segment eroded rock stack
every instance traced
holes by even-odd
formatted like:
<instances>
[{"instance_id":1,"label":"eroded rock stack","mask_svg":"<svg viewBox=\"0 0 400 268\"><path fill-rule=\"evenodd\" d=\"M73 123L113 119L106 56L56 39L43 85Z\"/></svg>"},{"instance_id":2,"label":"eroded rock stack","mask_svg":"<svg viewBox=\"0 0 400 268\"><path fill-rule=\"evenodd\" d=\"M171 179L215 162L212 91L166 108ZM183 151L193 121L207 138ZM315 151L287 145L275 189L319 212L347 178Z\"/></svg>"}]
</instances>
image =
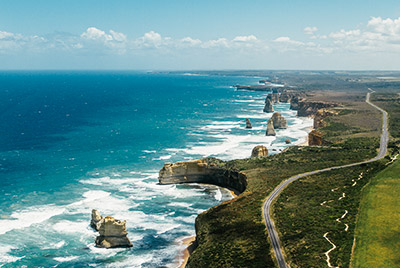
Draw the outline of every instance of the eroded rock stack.
<instances>
[{"instance_id":1,"label":"eroded rock stack","mask_svg":"<svg viewBox=\"0 0 400 268\"><path fill-rule=\"evenodd\" d=\"M291 140L288 138L286 138L285 141L286 144L291 144Z\"/></svg>"},{"instance_id":2,"label":"eroded rock stack","mask_svg":"<svg viewBox=\"0 0 400 268\"><path fill-rule=\"evenodd\" d=\"M282 92L279 97L279 102L286 103L290 102L291 97L286 90Z\"/></svg>"},{"instance_id":3,"label":"eroded rock stack","mask_svg":"<svg viewBox=\"0 0 400 268\"><path fill-rule=\"evenodd\" d=\"M279 94L277 89L273 89L272 97L271 99L273 103L278 103L279 101Z\"/></svg>"},{"instance_id":4,"label":"eroded rock stack","mask_svg":"<svg viewBox=\"0 0 400 268\"><path fill-rule=\"evenodd\" d=\"M278 112L275 112L271 118L273 122L274 129L286 129L287 127L287 122L285 118Z\"/></svg>"},{"instance_id":5,"label":"eroded rock stack","mask_svg":"<svg viewBox=\"0 0 400 268\"><path fill-rule=\"evenodd\" d=\"M249 119L247 117L246 119L246 127L247 129L251 129L252 127L252 125Z\"/></svg>"},{"instance_id":6,"label":"eroded rock stack","mask_svg":"<svg viewBox=\"0 0 400 268\"><path fill-rule=\"evenodd\" d=\"M276 132L275 131L272 119L269 119L268 121L266 133L266 136L276 136Z\"/></svg>"},{"instance_id":7,"label":"eroded rock stack","mask_svg":"<svg viewBox=\"0 0 400 268\"><path fill-rule=\"evenodd\" d=\"M267 113L269 113L274 112L274 111L271 99L267 97L265 101L265 105L263 111Z\"/></svg>"},{"instance_id":8,"label":"eroded rock stack","mask_svg":"<svg viewBox=\"0 0 400 268\"><path fill-rule=\"evenodd\" d=\"M96 246L104 248L127 247L132 247L132 244L127 236L126 225L126 221L121 221L109 216L103 218L97 210L92 210L92 215L91 226L98 231L100 235L95 239Z\"/></svg>"},{"instance_id":9,"label":"eroded rock stack","mask_svg":"<svg viewBox=\"0 0 400 268\"><path fill-rule=\"evenodd\" d=\"M252 151L251 157L253 158L260 157L264 157L268 156L268 150L265 146L261 145L257 145L259 146L254 147Z\"/></svg>"}]
</instances>

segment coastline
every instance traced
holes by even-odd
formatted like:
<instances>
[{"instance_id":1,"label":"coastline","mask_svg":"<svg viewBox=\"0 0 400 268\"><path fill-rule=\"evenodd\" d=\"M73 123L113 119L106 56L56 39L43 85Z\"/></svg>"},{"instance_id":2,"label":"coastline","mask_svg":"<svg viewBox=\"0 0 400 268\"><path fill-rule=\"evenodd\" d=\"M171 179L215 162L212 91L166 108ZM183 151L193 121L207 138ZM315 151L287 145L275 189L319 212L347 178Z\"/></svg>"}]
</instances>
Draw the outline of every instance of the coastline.
<instances>
[{"instance_id":1,"label":"coastline","mask_svg":"<svg viewBox=\"0 0 400 268\"><path fill-rule=\"evenodd\" d=\"M195 244L196 238L196 236L192 236L188 237L185 237L180 240L179 241L180 244L185 245L185 249L181 251L180 255L177 258L177 262L179 268L183 268L185 267L187 263L191 253L193 252L196 247L196 242Z\"/></svg>"}]
</instances>

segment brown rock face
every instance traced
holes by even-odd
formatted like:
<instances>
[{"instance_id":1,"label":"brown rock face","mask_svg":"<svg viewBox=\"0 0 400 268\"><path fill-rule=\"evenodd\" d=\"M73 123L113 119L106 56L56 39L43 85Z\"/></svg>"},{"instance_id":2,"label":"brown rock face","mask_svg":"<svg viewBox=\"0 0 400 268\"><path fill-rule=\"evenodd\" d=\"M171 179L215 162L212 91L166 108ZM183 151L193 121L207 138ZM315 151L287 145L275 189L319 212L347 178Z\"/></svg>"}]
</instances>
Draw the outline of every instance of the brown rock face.
<instances>
[{"instance_id":1,"label":"brown rock face","mask_svg":"<svg viewBox=\"0 0 400 268\"><path fill-rule=\"evenodd\" d=\"M292 97L291 99L291 103L290 108L292 110L298 110L299 103L300 99L297 95L296 97Z\"/></svg>"},{"instance_id":2,"label":"brown rock face","mask_svg":"<svg viewBox=\"0 0 400 268\"><path fill-rule=\"evenodd\" d=\"M269 113L274 112L273 106L271 101L270 98L267 97L265 101L265 106L263 110L264 112Z\"/></svg>"},{"instance_id":3,"label":"brown rock face","mask_svg":"<svg viewBox=\"0 0 400 268\"><path fill-rule=\"evenodd\" d=\"M291 140L288 138L286 139L285 140L286 145L287 144L291 144Z\"/></svg>"},{"instance_id":4,"label":"brown rock face","mask_svg":"<svg viewBox=\"0 0 400 268\"><path fill-rule=\"evenodd\" d=\"M287 103L290 102L291 98L291 94L290 96L287 91L284 91L284 93L283 91L279 97L279 101L283 103Z\"/></svg>"},{"instance_id":5,"label":"brown rock face","mask_svg":"<svg viewBox=\"0 0 400 268\"><path fill-rule=\"evenodd\" d=\"M126 247L132 247L132 244L127 236L126 225L126 221L121 221L109 216L103 218L97 210L92 210L92 217L91 226L98 231L100 235L95 239L96 246L105 248Z\"/></svg>"},{"instance_id":6,"label":"brown rock face","mask_svg":"<svg viewBox=\"0 0 400 268\"><path fill-rule=\"evenodd\" d=\"M326 126L326 123L323 119L329 116L335 115L339 114L335 111L326 109L319 109L316 113L314 117L314 129Z\"/></svg>"},{"instance_id":7,"label":"brown rock face","mask_svg":"<svg viewBox=\"0 0 400 268\"><path fill-rule=\"evenodd\" d=\"M247 117L246 119L246 127L247 129L251 129L252 127L252 125L249 119Z\"/></svg>"},{"instance_id":8,"label":"brown rock face","mask_svg":"<svg viewBox=\"0 0 400 268\"><path fill-rule=\"evenodd\" d=\"M326 108L330 108L338 106L338 104L325 102L319 101L300 101L298 105L298 111L297 115L300 116L310 116L316 114L319 109Z\"/></svg>"},{"instance_id":9,"label":"brown rock face","mask_svg":"<svg viewBox=\"0 0 400 268\"><path fill-rule=\"evenodd\" d=\"M275 112L271 118L273 122L274 129L285 129L287 128L287 124L286 120L279 112Z\"/></svg>"},{"instance_id":10,"label":"brown rock face","mask_svg":"<svg viewBox=\"0 0 400 268\"><path fill-rule=\"evenodd\" d=\"M212 158L206 158L197 160L171 163L165 163L159 174L159 184L190 183L194 182L199 183L206 183L218 185L225 187L232 188L242 193L246 189L247 183L247 177L242 173L237 171L224 168L222 161Z\"/></svg>"},{"instance_id":11,"label":"brown rock face","mask_svg":"<svg viewBox=\"0 0 400 268\"><path fill-rule=\"evenodd\" d=\"M327 145L331 143L323 139L323 135L320 131L316 130L312 130L308 135L308 145L310 146L317 145Z\"/></svg>"},{"instance_id":12,"label":"brown rock face","mask_svg":"<svg viewBox=\"0 0 400 268\"><path fill-rule=\"evenodd\" d=\"M275 131L272 119L269 119L268 121L266 133L266 136L276 136L276 132Z\"/></svg>"},{"instance_id":13,"label":"brown rock face","mask_svg":"<svg viewBox=\"0 0 400 268\"><path fill-rule=\"evenodd\" d=\"M259 145L255 147L254 147L252 151L251 157L253 158L258 157L264 157L268 156L268 150L265 146Z\"/></svg>"}]
</instances>

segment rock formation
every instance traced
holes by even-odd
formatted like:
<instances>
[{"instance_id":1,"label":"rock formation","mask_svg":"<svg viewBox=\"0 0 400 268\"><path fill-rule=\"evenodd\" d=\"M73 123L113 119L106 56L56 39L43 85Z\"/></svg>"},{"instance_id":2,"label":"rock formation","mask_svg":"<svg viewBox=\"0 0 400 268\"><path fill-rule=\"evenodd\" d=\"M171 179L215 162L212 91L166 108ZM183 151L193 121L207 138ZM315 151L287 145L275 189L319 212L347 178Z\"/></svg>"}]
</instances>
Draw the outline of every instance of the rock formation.
<instances>
[{"instance_id":1,"label":"rock formation","mask_svg":"<svg viewBox=\"0 0 400 268\"><path fill-rule=\"evenodd\" d=\"M98 231L100 235L96 238L95 242L96 246L104 248L127 247L132 247L132 244L127 236L126 225L126 221L121 221L109 216L103 218L97 210L92 210L92 215L91 226Z\"/></svg>"},{"instance_id":2,"label":"rock formation","mask_svg":"<svg viewBox=\"0 0 400 268\"><path fill-rule=\"evenodd\" d=\"M285 141L286 144L291 144L291 140L288 138L286 138Z\"/></svg>"},{"instance_id":3,"label":"rock formation","mask_svg":"<svg viewBox=\"0 0 400 268\"><path fill-rule=\"evenodd\" d=\"M286 90L282 92L279 97L279 102L286 103L290 102L291 98L291 96Z\"/></svg>"},{"instance_id":4,"label":"rock formation","mask_svg":"<svg viewBox=\"0 0 400 268\"><path fill-rule=\"evenodd\" d=\"M335 115L339 114L335 111L326 109L319 109L315 115L314 117L314 121L313 126L315 129L318 128L326 126L326 121L325 123L324 118L328 117L329 116Z\"/></svg>"},{"instance_id":5,"label":"rock formation","mask_svg":"<svg viewBox=\"0 0 400 268\"><path fill-rule=\"evenodd\" d=\"M238 171L226 168L223 161L213 158L206 158L197 160L171 163L165 163L159 174L159 183L162 184L185 183L207 183L235 189L239 192L243 192L246 188L247 184L247 180L246 175Z\"/></svg>"},{"instance_id":6,"label":"rock formation","mask_svg":"<svg viewBox=\"0 0 400 268\"><path fill-rule=\"evenodd\" d=\"M276 103L279 102L279 94L277 89L273 89L272 98L271 97L272 103Z\"/></svg>"},{"instance_id":7,"label":"rock formation","mask_svg":"<svg viewBox=\"0 0 400 268\"><path fill-rule=\"evenodd\" d=\"M275 112L271 118L273 122L274 129L286 129L287 127L287 122L285 118L278 112Z\"/></svg>"},{"instance_id":8,"label":"rock formation","mask_svg":"<svg viewBox=\"0 0 400 268\"><path fill-rule=\"evenodd\" d=\"M268 121L266 133L266 136L276 136L276 132L275 131L272 119L269 119Z\"/></svg>"},{"instance_id":9,"label":"rock formation","mask_svg":"<svg viewBox=\"0 0 400 268\"><path fill-rule=\"evenodd\" d=\"M264 112L269 113L274 112L273 106L271 101L270 98L267 97L265 102L265 106L263 110Z\"/></svg>"},{"instance_id":10,"label":"rock formation","mask_svg":"<svg viewBox=\"0 0 400 268\"><path fill-rule=\"evenodd\" d=\"M101 222L103 218L100 214L96 209L93 209L91 215L91 222L90 224L92 228L93 228L97 231L99 230L101 223Z\"/></svg>"},{"instance_id":11,"label":"rock formation","mask_svg":"<svg viewBox=\"0 0 400 268\"><path fill-rule=\"evenodd\" d=\"M261 145L257 145L259 146L254 147L252 151L251 157L253 158L260 157L264 157L268 156L268 150L265 146Z\"/></svg>"},{"instance_id":12,"label":"rock formation","mask_svg":"<svg viewBox=\"0 0 400 268\"><path fill-rule=\"evenodd\" d=\"M247 129L251 129L252 127L252 125L249 119L247 117L246 119L246 127Z\"/></svg>"},{"instance_id":13,"label":"rock formation","mask_svg":"<svg viewBox=\"0 0 400 268\"><path fill-rule=\"evenodd\" d=\"M334 103L325 102L321 101L300 101L298 104L298 111L297 115L300 116L310 116L316 114L319 109L326 108L330 108L338 106L338 104Z\"/></svg>"},{"instance_id":14,"label":"rock formation","mask_svg":"<svg viewBox=\"0 0 400 268\"><path fill-rule=\"evenodd\" d=\"M290 109L293 110L298 110L299 103L300 99L298 96L293 97L291 98L291 102Z\"/></svg>"}]
</instances>

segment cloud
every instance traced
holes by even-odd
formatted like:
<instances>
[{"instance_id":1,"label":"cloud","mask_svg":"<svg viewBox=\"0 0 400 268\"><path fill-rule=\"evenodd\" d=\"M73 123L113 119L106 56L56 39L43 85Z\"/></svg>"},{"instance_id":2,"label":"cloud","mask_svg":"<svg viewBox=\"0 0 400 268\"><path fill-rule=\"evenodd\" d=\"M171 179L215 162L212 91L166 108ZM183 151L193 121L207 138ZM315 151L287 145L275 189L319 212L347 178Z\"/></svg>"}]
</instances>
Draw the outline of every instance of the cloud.
<instances>
[{"instance_id":1,"label":"cloud","mask_svg":"<svg viewBox=\"0 0 400 268\"><path fill-rule=\"evenodd\" d=\"M400 34L400 18L394 19L394 20L389 18L385 19L383 19L380 17L372 17L368 23L368 26L376 32L388 35L396 35Z\"/></svg>"},{"instance_id":2,"label":"cloud","mask_svg":"<svg viewBox=\"0 0 400 268\"><path fill-rule=\"evenodd\" d=\"M110 41L114 39L113 38L112 35L107 34L103 31L94 27L89 27L85 32L81 34L81 37L85 39L92 40Z\"/></svg>"},{"instance_id":3,"label":"cloud","mask_svg":"<svg viewBox=\"0 0 400 268\"><path fill-rule=\"evenodd\" d=\"M303 31L304 31L305 34L310 35L314 35L315 32L318 31L318 28L314 26L315 27L305 27Z\"/></svg>"},{"instance_id":4,"label":"cloud","mask_svg":"<svg viewBox=\"0 0 400 268\"><path fill-rule=\"evenodd\" d=\"M247 35L249 36L237 36L232 40L235 42L251 42L256 41L258 40L256 36L252 35Z\"/></svg>"}]
</instances>

